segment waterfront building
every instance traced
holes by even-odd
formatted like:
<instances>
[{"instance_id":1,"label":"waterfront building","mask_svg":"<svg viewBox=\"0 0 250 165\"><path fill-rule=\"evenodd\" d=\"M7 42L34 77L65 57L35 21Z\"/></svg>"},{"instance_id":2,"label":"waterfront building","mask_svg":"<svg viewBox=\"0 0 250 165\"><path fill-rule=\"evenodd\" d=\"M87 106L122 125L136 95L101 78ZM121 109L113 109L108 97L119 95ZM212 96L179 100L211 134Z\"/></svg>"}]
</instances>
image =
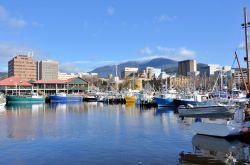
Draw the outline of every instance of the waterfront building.
<instances>
[{"instance_id":1,"label":"waterfront building","mask_svg":"<svg viewBox=\"0 0 250 165\"><path fill-rule=\"evenodd\" d=\"M32 92L36 92L40 94L41 95L46 95L60 93L60 92L69 93L84 92L88 91L88 86L89 86L87 81L83 79L78 77L69 79L67 80L38 80L31 83L25 82L27 81L22 81L19 79L15 77L10 77L3 80L0 80L0 92L7 94L16 95L20 95L31 94Z\"/></svg>"},{"instance_id":2,"label":"waterfront building","mask_svg":"<svg viewBox=\"0 0 250 165\"><path fill-rule=\"evenodd\" d=\"M146 67L146 74L148 79L152 79L153 77L158 78L161 73L161 69L159 68L150 67Z\"/></svg>"},{"instance_id":3,"label":"waterfront building","mask_svg":"<svg viewBox=\"0 0 250 165\"><path fill-rule=\"evenodd\" d=\"M58 73L59 63L57 61L47 60L43 60L39 62L37 62L37 80L57 80L58 78Z\"/></svg>"},{"instance_id":4,"label":"waterfront building","mask_svg":"<svg viewBox=\"0 0 250 165\"><path fill-rule=\"evenodd\" d=\"M138 72L138 68L127 67L126 66L122 72L121 71L121 76L123 79L135 76Z\"/></svg>"},{"instance_id":5,"label":"waterfront building","mask_svg":"<svg viewBox=\"0 0 250 165\"><path fill-rule=\"evenodd\" d=\"M188 76L188 73L191 72L195 72L197 71L197 67L196 60L187 60L183 61L179 61L178 64L178 71L179 75Z\"/></svg>"},{"instance_id":6,"label":"waterfront building","mask_svg":"<svg viewBox=\"0 0 250 165\"><path fill-rule=\"evenodd\" d=\"M34 80L32 81L36 80L37 76L36 65L36 61L32 59L32 56L26 55L19 55L17 56L16 56L8 62L8 77L12 77L13 76L23 81L27 81Z\"/></svg>"},{"instance_id":7,"label":"waterfront building","mask_svg":"<svg viewBox=\"0 0 250 165\"><path fill-rule=\"evenodd\" d=\"M30 94L32 90L33 89L32 84L29 83L25 81L20 80L19 78L15 77L12 76L2 80L0 80L0 92L7 94L14 95L20 95L28 93Z\"/></svg>"},{"instance_id":8,"label":"waterfront building","mask_svg":"<svg viewBox=\"0 0 250 165\"><path fill-rule=\"evenodd\" d=\"M44 95L54 94L61 93L61 92L69 94L72 93L87 92L88 90L89 84L88 86L88 81L85 80L79 77L75 77L67 80L39 80L32 83L34 91L41 93Z\"/></svg>"}]
</instances>

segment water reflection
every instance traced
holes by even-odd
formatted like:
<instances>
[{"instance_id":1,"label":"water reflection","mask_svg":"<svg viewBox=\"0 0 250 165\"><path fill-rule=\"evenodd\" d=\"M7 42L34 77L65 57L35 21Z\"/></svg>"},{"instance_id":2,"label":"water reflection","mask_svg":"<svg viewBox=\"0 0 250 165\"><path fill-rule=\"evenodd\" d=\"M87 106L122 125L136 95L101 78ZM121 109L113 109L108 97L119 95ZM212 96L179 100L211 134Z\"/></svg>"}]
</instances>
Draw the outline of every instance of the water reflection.
<instances>
[{"instance_id":1,"label":"water reflection","mask_svg":"<svg viewBox=\"0 0 250 165\"><path fill-rule=\"evenodd\" d=\"M179 160L181 164L233 164L238 163L242 164L249 163L250 161L250 157L249 153L250 149L250 141L241 140L233 139L226 139L220 138L201 135L195 135L192 139L193 152L186 152L186 154L183 150L179 155Z\"/></svg>"},{"instance_id":2,"label":"water reflection","mask_svg":"<svg viewBox=\"0 0 250 165\"><path fill-rule=\"evenodd\" d=\"M138 164L139 161L143 164L176 164L178 160L178 155L180 150L191 150L190 143L192 136L189 125L183 123L181 119L170 109L143 108L133 105L110 105L99 103L68 103L66 104L58 103L56 104L33 104L11 105L6 106L7 111L0 111L0 156L1 154L0 164L14 164L19 161L25 164L31 164L35 161L40 160L41 164L106 164L102 162L108 162L111 164Z\"/></svg>"}]
</instances>

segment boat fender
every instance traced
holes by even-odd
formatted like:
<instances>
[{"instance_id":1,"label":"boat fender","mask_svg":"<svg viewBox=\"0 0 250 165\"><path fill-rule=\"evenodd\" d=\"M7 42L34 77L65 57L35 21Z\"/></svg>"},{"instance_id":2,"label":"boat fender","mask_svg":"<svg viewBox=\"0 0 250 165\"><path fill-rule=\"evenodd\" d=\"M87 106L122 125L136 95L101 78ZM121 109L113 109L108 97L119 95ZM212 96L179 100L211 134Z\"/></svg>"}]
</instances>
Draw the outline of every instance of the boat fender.
<instances>
[{"instance_id":1,"label":"boat fender","mask_svg":"<svg viewBox=\"0 0 250 165\"><path fill-rule=\"evenodd\" d=\"M249 134L249 128L245 127L244 126L241 130L242 133L245 134Z\"/></svg>"}]
</instances>

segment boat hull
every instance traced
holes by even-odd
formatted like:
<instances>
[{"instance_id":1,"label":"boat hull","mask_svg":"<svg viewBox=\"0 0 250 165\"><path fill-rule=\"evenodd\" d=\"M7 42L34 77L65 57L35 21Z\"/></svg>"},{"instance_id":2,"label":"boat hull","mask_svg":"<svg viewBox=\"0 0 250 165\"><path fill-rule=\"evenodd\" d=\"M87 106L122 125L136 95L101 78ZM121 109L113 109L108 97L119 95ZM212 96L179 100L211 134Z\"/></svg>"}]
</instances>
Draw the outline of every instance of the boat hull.
<instances>
[{"instance_id":1,"label":"boat hull","mask_svg":"<svg viewBox=\"0 0 250 165\"><path fill-rule=\"evenodd\" d=\"M61 96L55 95L51 95L49 96L50 102L82 102L83 98L83 96Z\"/></svg>"},{"instance_id":2,"label":"boat hull","mask_svg":"<svg viewBox=\"0 0 250 165\"><path fill-rule=\"evenodd\" d=\"M181 105L187 106L187 104L196 105L201 103L197 101L186 100L174 99L174 103L176 107L179 107Z\"/></svg>"},{"instance_id":3,"label":"boat hull","mask_svg":"<svg viewBox=\"0 0 250 165\"><path fill-rule=\"evenodd\" d=\"M209 123L197 122L192 124L192 130L193 130L195 134L205 135L212 136L223 137L236 136L241 134L242 125L239 123L229 124L223 123L225 124Z\"/></svg>"},{"instance_id":4,"label":"boat hull","mask_svg":"<svg viewBox=\"0 0 250 165\"><path fill-rule=\"evenodd\" d=\"M190 108L180 107L178 109L179 116L187 117L204 116L218 116L225 115L229 116L234 114L235 110L236 109L228 107L222 106L202 106L198 107L194 107Z\"/></svg>"},{"instance_id":5,"label":"boat hull","mask_svg":"<svg viewBox=\"0 0 250 165\"><path fill-rule=\"evenodd\" d=\"M45 103L45 98L43 97L36 97L36 98L21 96L6 96L6 102L9 103Z\"/></svg>"},{"instance_id":6,"label":"boat hull","mask_svg":"<svg viewBox=\"0 0 250 165\"><path fill-rule=\"evenodd\" d=\"M174 101L174 99L168 98L166 98L154 97L154 99L156 103L159 107L175 107L176 105Z\"/></svg>"},{"instance_id":7,"label":"boat hull","mask_svg":"<svg viewBox=\"0 0 250 165\"><path fill-rule=\"evenodd\" d=\"M124 97L126 102L127 103L132 104L130 103L134 104L136 102L137 98L138 97L132 96L126 96Z\"/></svg>"}]
</instances>

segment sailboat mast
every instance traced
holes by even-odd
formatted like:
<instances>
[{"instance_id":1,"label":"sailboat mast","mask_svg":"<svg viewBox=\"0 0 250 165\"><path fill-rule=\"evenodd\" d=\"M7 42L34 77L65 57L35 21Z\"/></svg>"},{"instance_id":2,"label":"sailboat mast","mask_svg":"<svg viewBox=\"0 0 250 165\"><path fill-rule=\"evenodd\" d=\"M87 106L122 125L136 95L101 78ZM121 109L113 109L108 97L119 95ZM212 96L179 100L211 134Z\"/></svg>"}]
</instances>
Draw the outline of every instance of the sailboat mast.
<instances>
[{"instance_id":1,"label":"sailboat mast","mask_svg":"<svg viewBox=\"0 0 250 165\"><path fill-rule=\"evenodd\" d=\"M246 55L246 59L245 57L247 64L247 81L248 91L250 88L249 89L250 84L250 74L249 61L248 46L248 26L247 15L247 11L245 6L244 8L244 23L245 35L245 39Z\"/></svg>"}]
</instances>

